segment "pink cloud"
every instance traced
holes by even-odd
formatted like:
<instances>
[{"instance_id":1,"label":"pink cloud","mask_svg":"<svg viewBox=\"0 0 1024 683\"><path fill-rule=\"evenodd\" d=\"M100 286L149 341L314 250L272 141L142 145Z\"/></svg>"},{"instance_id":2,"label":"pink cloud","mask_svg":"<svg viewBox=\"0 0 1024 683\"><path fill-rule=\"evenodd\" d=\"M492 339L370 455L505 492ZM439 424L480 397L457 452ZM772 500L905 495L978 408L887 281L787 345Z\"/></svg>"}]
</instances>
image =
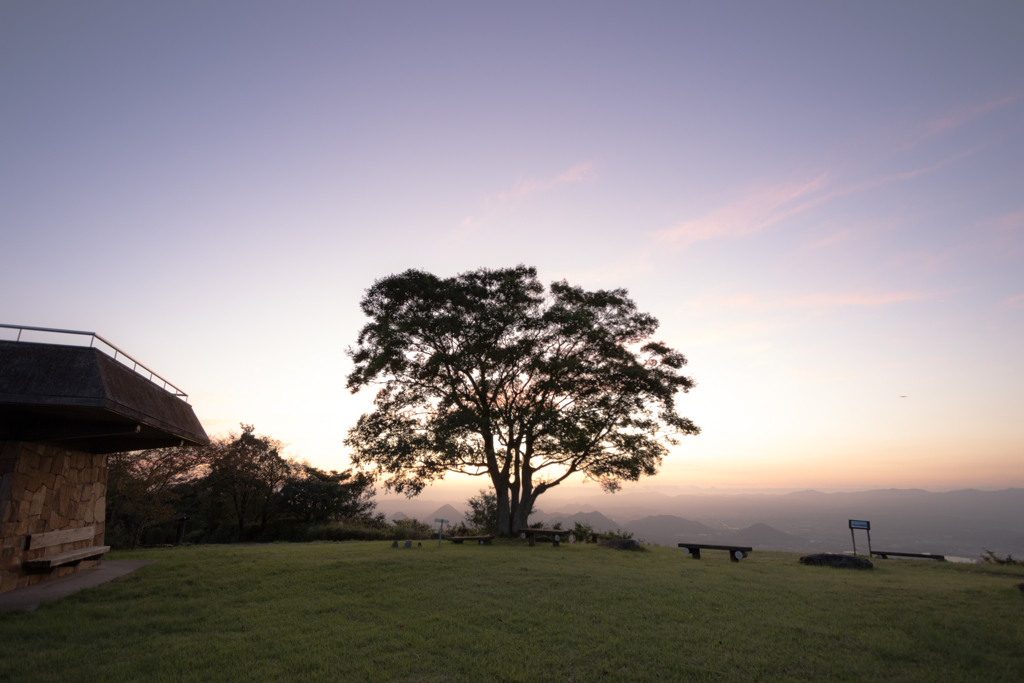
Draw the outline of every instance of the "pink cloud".
<instances>
[{"instance_id":1,"label":"pink cloud","mask_svg":"<svg viewBox=\"0 0 1024 683\"><path fill-rule=\"evenodd\" d=\"M1000 237L1004 239L1011 239L1019 233L1024 232L1024 210L1008 214L998 219L995 224Z\"/></svg>"},{"instance_id":2,"label":"pink cloud","mask_svg":"<svg viewBox=\"0 0 1024 683\"><path fill-rule=\"evenodd\" d=\"M915 301L930 298L939 293L933 292L907 291L899 292L863 293L819 293L786 298L781 301L783 306L797 308L830 308L850 306L878 306L909 301Z\"/></svg>"},{"instance_id":3,"label":"pink cloud","mask_svg":"<svg viewBox=\"0 0 1024 683\"><path fill-rule=\"evenodd\" d=\"M1012 103L1018 100L1020 96L1010 96L984 103L958 108L951 111L942 117L928 122L924 126L925 136L931 136L955 128L970 122L1004 105Z\"/></svg>"},{"instance_id":4,"label":"pink cloud","mask_svg":"<svg viewBox=\"0 0 1024 683\"><path fill-rule=\"evenodd\" d=\"M824 247L844 241L853 234L853 231L849 229L843 229L808 246L807 249L814 249Z\"/></svg>"},{"instance_id":5,"label":"pink cloud","mask_svg":"<svg viewBox=\"0 0 1024 683\"><path fill-rule=\"evenodd\" d=\"M501 192L494 196L485 198L485 203L489 204L493 201L504 202L522 199L538 192L551 189L559 185L566 184L578 183L596 179L597 175L592 162L580 162L551 179L545 180L532 179L519 181L511 190Z\"/></svg>"},{"instance_id":6,"label":"pink cloud","mask_svg":"<svg viewBox=\"0 0 1024 683\"><path fill-rule=\"evenodd\" d=\"M754 233L806 208L807 203L796 203L799 199L818 190L824 185L825 179L824 175L806 182L772 187L753 192L731 204L715 209L699 219L684 221L668 229L654 233L659 242L684 247L694 242L720 237L737 237Z\"/></svg>"},{"instance_id":7,"label":"pink cloud","mask_svg":"<svg viewBox=\"0 0 1024 683\"><path fill-rule=\"evenodd\" d=\"M830 187L827 182L828 174L824 173L805 182L781 185L753 191L731 203L713 210L699 218L681 222L670 228L655 232L654 237L657 242L683 248L695 242L721 237L740 237L756 233L785 219L837 198L873 189L891 183L904 181L933 171L976 152L977 148L949 157L929 166L899 173L871 178L851 185Z\"/></svg>"},{"instance_id":8,"label":"pink cloud","mask_svg":"<svg viewBox=\"0 0 1024 683\"><path fill-rule=\"evenodd\" d=\"M1024 294L1020 294L1008 298L1002 302L1004 306L1012 307L1016 307L1024 305Z\"/></svg>"},{"instance_id":9,"label":"pink cloud","mask_svg":"<svg viewBox=\"0 0 1024 683\"><path fill-rule=\"evenodd\" d=\"M996 253L1002 258L1017 258L1024 249L1024 210L1008 213L1000 218L980 221L975 227L982 231L983 236L977 246Z\"/></svg>"},{"instance_id":10,"label":"pink cloud","mask_svg":"<svg viewBox=\"0 0 1024 683\"><path fill-rule=\"evenodd\" d=\"M552 189L560 185L580 183L596 179L598 175L593 162L579 162L548 180L527 179L518 181L512 189L486 196L482 199L483 217L470 215L462 220L459 228L452 233L452 237L463 237L473 232L489 218L496 214L505 206L511 203L522 200L534 194Z\"/></svg>"},{"instance_id":11,"label":"pink cloud","mask_svg":"<svg viewBox=\"0 0 1024 683\"><path fill-rule=\"evenodd\" d=\"M696 301L686 304L693 308L708 309L737 308L774 310L781 309L827 309L856 306L861 307L873 307L927 299L940 295L946 292L912 291L892 291L888 292L822 292L799 295L768 297L751 294L740 294L711 301Z\"/></svg>"}]
</instances>

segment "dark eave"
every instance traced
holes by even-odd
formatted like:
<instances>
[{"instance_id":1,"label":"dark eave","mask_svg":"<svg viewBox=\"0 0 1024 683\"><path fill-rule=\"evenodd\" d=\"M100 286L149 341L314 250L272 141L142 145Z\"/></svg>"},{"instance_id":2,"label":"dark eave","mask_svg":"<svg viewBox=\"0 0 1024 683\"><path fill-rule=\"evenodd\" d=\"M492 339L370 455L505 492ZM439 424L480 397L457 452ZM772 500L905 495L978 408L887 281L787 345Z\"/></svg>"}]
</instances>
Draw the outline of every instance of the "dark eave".
<instances>
[{"instance_id":1,"label":"dark eave","mask_svg":"<svg viewBox=\"0 0 1024 683\"><path fill-rule=\"evenodd\" d=\"M183 445L207 445L209 439L188 403L96 349L88 347L0 341L0 440L52 442L69 449L97 453Z\"/></svg>"}]
</instances>

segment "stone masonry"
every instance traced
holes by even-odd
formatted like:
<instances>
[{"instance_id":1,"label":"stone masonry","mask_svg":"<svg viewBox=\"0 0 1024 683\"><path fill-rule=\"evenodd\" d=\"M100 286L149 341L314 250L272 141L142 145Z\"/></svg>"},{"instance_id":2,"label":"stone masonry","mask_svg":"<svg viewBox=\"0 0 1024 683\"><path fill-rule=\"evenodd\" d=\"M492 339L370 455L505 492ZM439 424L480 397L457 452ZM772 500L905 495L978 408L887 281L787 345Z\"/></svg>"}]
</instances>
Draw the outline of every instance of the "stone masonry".
<instances>
[{"instance_id":1,"label":"stone masonry","mask_svg":"<svg viewBox=\"0 0 1024 683\"><path fill-rule=\"evenodd\" d=\"M0 441L0 566L0 594L5 592L71 573L98 564L99 560L82 561L78 566L59 567L50 574L29 574L20 566L23 561L72 550L103 545L107 472L107 455L66 450L57 446L17 441ZM26 535L78 528L94 525L96 532L94 538L53 547L26 551Z\"/></svg>"}]
</instances>

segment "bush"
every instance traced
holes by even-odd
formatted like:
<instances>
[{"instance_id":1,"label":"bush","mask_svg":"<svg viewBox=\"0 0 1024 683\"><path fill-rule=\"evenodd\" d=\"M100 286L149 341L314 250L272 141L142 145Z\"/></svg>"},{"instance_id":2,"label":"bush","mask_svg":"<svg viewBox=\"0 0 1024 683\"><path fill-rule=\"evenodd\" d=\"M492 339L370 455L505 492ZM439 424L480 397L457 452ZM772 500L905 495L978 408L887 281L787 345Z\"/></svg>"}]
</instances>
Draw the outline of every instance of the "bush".
<instances>
[{"instance_id":1,"label":"bush","mask_svg":"<svg viewBox=\"0 0 1024 683\"><path fill-rule=\"evenodd\" d=\"M469 526L461 522L459 528L474 533L465 535L492 535L497 533L498 525L498 510L496 492L492 489L479 489L479 495L468 499L466 503L470 509L468 515Z\"/></svg>"},{"instance_id":2,"label":"bush","mask_svg":"<svg viewBox=\"0 0 1024 683\"><path fill-rule=\"evenodd\" d=\"M992 551L984 549L984 553L981 556L982 562L987 564L1008 565L1024 565L1024 560L1016 560L1009 554L1004 558L1000 558Z\"/></svg>"},{"instance_id":3,"label":"bush","mask_svg":"<svg viewBox=\"0 0 1024 683\"><path fill-rule=\"evenodd\" d=\"M300 538L288 540L309 541L339 541L358 540L362 541L383 540L403 541L408 540L425 540L436 537L436 532L428 525L414 520L401 520L392 525L383 520L383 514L378 516L351 520L339 523L330 523L307 527Z\"/></svg>"},{"instance_id":4,"label":"bush","mask_svg":"<svg viewBox=\"0 0 1024 683\"><path fill-rule=\"evenodd\" d=\"M574 542L585 543L589 543L596 542L597 536L591 525L578 522L576 522L574 528L571 532Z\"/></svg>"}]
</instances>

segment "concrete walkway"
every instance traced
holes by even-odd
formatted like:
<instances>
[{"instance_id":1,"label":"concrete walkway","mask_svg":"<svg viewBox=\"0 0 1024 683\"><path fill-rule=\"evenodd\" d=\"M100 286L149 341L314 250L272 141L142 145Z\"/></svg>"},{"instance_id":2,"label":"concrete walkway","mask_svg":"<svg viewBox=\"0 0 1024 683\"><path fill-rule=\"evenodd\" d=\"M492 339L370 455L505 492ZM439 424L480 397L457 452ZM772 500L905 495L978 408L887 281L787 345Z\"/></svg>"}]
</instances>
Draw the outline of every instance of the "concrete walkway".
<instances>
[{"instance_id":1,"label":"concrete walkway","mask_svg":"<svg viewBox=\"0 0 1024 683\"><path fill-rule=\"evenodd\" d=\"M94 587L130 573L156 560L135 560L133 561L104 561L100 565L67 576L11 591L0 595L0 611L31 611L36 609L42 601L56 600L82 589Z\"/></svg>"}]
</instances>

